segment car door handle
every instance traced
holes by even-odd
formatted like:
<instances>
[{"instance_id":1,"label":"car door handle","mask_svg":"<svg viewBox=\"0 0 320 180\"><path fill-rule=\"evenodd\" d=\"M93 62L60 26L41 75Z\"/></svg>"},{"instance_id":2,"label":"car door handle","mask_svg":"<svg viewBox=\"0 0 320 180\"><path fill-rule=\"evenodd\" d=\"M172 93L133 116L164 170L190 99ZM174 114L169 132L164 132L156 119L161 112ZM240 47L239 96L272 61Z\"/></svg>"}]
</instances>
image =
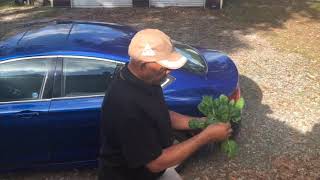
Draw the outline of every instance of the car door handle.
<instances>
[{"instance_id":1,"label":"car door handle","mask_svg":"<svg viewBox=\"0 0 320 180\"><path fill-rule=\"evenodd\" d=\"M21 112L17 114L17 117L25 119L29 119L35 116L38 116L39 114L39 112Z\"/></svg>"}]
</instances>

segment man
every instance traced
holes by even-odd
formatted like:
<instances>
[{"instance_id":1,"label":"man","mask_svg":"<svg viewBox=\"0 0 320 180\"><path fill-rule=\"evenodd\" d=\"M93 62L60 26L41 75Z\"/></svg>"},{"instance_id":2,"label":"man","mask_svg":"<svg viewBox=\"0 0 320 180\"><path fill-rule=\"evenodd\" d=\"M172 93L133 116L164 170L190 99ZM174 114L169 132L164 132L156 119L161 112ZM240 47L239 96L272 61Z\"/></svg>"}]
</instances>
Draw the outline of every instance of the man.
<instances>
[{"instance_id":1,"label":"man","mask_svg":"<svg viewBox=\"0 0 320 180\"><path fill-rule=\"evenodd\" d=\"M102 145L100 154L99 171L99 180L145 180L163 178L165 177L173 180L172 169L166 171L167 168L177 165L183 161L204 144L211 142L223 140L229 137L232 131L229 124L222 124L210 125L199 134L181 143L173 145L172 134L172 129L183 130L189 130L188 121L194 117L186 116L169 110L165 102L160 84L170 71L182 67L187 61L185 57L175 51L170 38L161 31L153 29L147 29L139 32L134 36L129 46L129 55L131 58L130 62L116 75L107 92L102 107L102 114L101 135Z\"/></svg>"}]
</instances>

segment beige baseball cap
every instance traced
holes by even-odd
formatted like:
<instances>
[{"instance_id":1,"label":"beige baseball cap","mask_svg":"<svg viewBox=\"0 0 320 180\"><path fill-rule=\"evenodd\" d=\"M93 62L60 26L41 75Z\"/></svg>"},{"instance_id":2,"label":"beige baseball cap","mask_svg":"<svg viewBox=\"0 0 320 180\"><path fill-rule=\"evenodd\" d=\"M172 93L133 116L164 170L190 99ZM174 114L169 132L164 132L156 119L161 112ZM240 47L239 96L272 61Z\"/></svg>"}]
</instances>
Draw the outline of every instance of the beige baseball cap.
<instances>
[{"instance_id":1,"label":"beige baseball cap","mask_svg":"<svg viewBox=\"0 0 320 180\"><path fill-rule=\"evenodd\" d=\"M166 68L171 69L177 69L183 66L187 62L187 58L175 51L175 49L171 41L170 37L161 31L157 29L145 29L138 32L133 38L130 43L128 52L130 57L135 60L139 61L148 62L155 62Z\"/></svg>"}]
</instances>

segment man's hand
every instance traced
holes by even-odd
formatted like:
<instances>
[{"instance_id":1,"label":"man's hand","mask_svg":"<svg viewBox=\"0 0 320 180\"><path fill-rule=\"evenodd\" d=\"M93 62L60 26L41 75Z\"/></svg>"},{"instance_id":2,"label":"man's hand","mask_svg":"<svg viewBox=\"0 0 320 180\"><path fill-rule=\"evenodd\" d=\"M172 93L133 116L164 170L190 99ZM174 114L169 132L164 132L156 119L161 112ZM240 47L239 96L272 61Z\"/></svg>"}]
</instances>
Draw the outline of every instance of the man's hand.
<instances>
[{"instance_id":1,"label":"man's hand","mask_svg":"<svg viewBox=\"0 0 320 180\"><path fill-rule=\"evenodd\" d=\"M212 124L210 125L200 133L203 133L208 137L209 141L221 141L226 139L231 136L232 131L230 123L219 123L215 124Z\"/></svg>"}]
</instances>

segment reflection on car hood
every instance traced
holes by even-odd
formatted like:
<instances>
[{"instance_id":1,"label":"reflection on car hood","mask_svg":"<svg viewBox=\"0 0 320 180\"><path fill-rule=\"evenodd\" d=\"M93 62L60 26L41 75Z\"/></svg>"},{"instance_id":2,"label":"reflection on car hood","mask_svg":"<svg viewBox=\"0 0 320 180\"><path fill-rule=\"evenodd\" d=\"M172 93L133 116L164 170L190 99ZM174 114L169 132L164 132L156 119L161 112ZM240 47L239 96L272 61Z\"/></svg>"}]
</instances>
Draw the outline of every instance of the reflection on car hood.
<instances>
[{"instance_id":1,"label":"reflection on car hood","mask_svg":"<svg viewBox=\"0 0 320 180\"><path fill-rule=\"evenodd\" d=\"M66 22L64 23L53 23L43 26L33 26L29 28L23 28L23 30L19 30L15 33L12 33L0 42L0 57L11 56L34 54L38 54L48 52L64 51L83 52L110 54L128 58L128 46L132 38L136 31L129 27L114 24L110 24L83 22Z\"/></svg>"}]
</instances>

